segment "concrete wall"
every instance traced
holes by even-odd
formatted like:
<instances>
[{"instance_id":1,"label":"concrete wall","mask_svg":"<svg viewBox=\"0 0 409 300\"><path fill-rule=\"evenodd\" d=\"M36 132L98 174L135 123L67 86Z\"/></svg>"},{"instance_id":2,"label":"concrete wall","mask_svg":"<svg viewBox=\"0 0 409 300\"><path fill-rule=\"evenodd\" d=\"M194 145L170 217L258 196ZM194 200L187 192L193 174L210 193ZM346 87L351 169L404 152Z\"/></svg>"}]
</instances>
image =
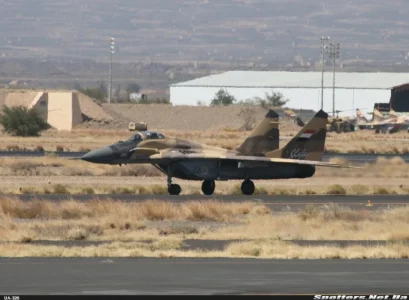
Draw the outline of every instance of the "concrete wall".
<instances>
[{"instance_id":1,"label":"concrete wall","mask_svg":"<svg viewBox=\"0 0 409 300\"><path fill-rule=\"evenodd\" d=\"M273 91L280 92L287 98L291 100L286 105L297 109L306 109L319 110L321 101L321 88L276 88L272 89L260 88L227 88L225 89L238 100L243 100L250 99L254 97L263 97L265 93ZM381 102L389 102L390 98L390 89L336 89L335 94L335 110L350 110L339 114L348 116L353 115L356 108L367 109L366 113L372 111L374 103ZM170 89L171 101L173 105L197 105L197 101L201 101L208 105L221 87L182 87L172 86ZM327 87L324 91L324 110L328 112L332 112L332 89Z\"/></svg>"},{"instance_id":2,"label":"concrete wall","mask_svg":"<svg viewBox=\"0 0 409 300\"><path fill-rule=\"evenodd\" d=\"M30 103L29 108L30 108L34 107L42 118L45 120L48 120L48 93L44 92L39 92L32 102Z\"/></svg>"},{"instance_id":3,"label":"concrete wall","mask_svg":"<svg viewBox=\"0 0 409 300\"><path fill-rule=\"evenodd\" d=\"M83 123L83 120L82 113L79 101L78 93L72 93L72 127L74 127Z\"/></svg>"},{"instance_id":4,"label":"concrete wall","mask_svg":"<svg viewBox=\"0 0 409 300\"><path fill-rule=\"evenodd\" d=\"M59 130L66 130L70 131L74 127L82 123L82 117L77 94L69 92L48 92L48 117L47 122L53 127Z\"/></svg>"}]
</instances>

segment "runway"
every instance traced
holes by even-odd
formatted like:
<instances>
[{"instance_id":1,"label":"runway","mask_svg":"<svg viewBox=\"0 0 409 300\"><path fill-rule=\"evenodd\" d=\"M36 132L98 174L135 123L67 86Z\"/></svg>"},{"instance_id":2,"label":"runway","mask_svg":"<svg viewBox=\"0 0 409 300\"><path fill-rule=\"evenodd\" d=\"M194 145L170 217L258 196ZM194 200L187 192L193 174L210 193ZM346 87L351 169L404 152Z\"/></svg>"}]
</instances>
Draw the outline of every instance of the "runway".
<instances>
[{"instance_id":1,"label":"runway","mask_svg":"<svg viewBox=\"0 0 409 300\"><path fill-rule=\"evenodd\" d=\"M215 195L211 196L197 195L181 195L177 196L163 195L139 195L121 194L81 195L47 194L39 195L33 194L18 194L12 196L25 201L32 201L35 199L40 199L46 201L63 201L68 199L72 199L80 201L89 201L96 198L101 199L112 199L127 202L140 202L153 199L158 200L165 200L177 203L194 200L198 201L219 200L225 202L237 202L252 201L264 204L274 211L295 211L303 209L308 205L312 205L327 206L335 204L355 209L360 209L375 210L406 206L409 205L409 195L376 195L354 196L308 195L302 196L286 196L276 195L272 196L260 195L247 196L239 195Z\"/></svg>"},{"instance_id":2,"label":"runway","mask_svg":"<svg viewBox=\"0 0 409 300\"><path fill-rule=\"evenodd\" d=\"M393 157L398 157L402 158L405 162L409 162L409 154L366 154L344 153L324 153L323 157L323 161L327 161L333 158L342 158L352 163L373 163L380 157L392 158ZM82 156L88 152L53 152L31 151L0 151L0 157L41 157L47 154L51 154L63 158L78 158Z\"/></svg>"},{"instance_id":3,"label":"runway","mask_svg":"<svg viewBox=\"0 0 409 300\"><path fill-rule=\"evenodd\" d=\"M22 258L20 259L0 259L1 278L0 283L0 294L11 295L39 294L114 295L141 294L277 294L409 294L409 260L268 260L246 259L191 259L111 258L73 259L49 258Z\"/></svg>"}]
</instances>

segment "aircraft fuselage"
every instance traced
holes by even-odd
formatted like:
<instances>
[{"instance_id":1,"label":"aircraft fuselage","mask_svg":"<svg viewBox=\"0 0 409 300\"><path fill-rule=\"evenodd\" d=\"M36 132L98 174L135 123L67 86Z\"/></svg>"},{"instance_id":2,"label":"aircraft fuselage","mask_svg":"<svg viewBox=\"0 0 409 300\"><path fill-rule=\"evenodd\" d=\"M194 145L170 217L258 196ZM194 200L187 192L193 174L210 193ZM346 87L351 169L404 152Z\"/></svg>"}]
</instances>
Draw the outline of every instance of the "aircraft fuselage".
<instances>
[{"instance_id":1,"label":"aircraft fuselage","mask_svg":"<svg viewBox=\"0 0 409 300\"><path fill-rule=\"evenodd\" d=\"M172 163L171 172L173 177L175 177L186 180L238 180L251 179L255 180L302 178L312 177L315 172L315 166L294 164L261 163L253 164L243 163L232 161L227 163L224 161L193 160L188 161ZM168 174L168 165L159 165L157 166L163 173Z\"/></svg>"}]
</instances>

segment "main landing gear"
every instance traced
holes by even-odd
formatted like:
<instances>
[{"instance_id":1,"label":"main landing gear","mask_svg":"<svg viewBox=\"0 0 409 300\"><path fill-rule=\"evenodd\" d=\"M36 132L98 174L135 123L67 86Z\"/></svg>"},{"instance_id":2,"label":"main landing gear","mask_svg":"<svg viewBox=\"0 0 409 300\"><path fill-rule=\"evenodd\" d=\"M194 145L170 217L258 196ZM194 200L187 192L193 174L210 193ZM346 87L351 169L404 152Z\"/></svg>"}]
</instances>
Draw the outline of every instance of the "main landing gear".
<instances>
[{"instance_id":1,"label":"main landing gear","mask_svg":"<svg viewBox=\"0 0 409 300\"><path fill-rule=\"evenodd\" d=\"M201 187L203 194L208 195L212 195L214 193L215 187L215 181L213 180L204 180Z\"/></svg>"},{"instance_id":2,"label":"main landing gear","mask_svg":"<svg viewBox=\"0 0 409 300\"><path fill-rule=\"evenodd\" d=\"M204 180L201 188L204 195L211 195L214 193L215 189L215 181L211 180ZM253 194L255 190L255 186L252 180L245 180L241 185L241 192L245 195L251 195ZM178 195L181 193L181 189L180 185L176 184L172 184L170 180L168 180L168 193L171 195Z\"/></svg>"},{"instance_id":3,"label":"main landing gear","mask_svg":"<svg viewBox=\"0 0 409 300\"><path fill-rule=\"evenodd\" d=\"M255 187L254 182L248 179L244 181L243 182L241 186L241 190L244 195L251 195L253 194L255 190ZM215 181L211 180L204 180L202 184L202 190L203 194L207 195L211 195L214 193L215 187Z\"/></svg>"},{"instance_id":4,"label":"main landing gear","mask_svg":"<svg viewBox=\"0 0 409 300\"><path fill-rule=\"evenodd\" d=\"M171 195L178 195L181 193L181 189L180 185L176 184L172 184L172 180L171 182L172 176L171 167L169 164L168 169L168 176L167 180L168 188L168 193ZM241 192L245 195L251 195L255 192L255 187L254 182L249 179L247 179L242 182L241 187ZM215 189L215 181L213 180L203 180L201 188L204 195L211 195L214 193Z\"/></svg>"},{"instance_id":5,"label":"main landing gear","mask_svg":"<svg viewBox=\"0 0 409 300\"><path fill-rule=\"evenodd\" d=\"M244 180L241 186L241 190L244 195L251 195L253 194L255 190L255 186L253 182L251 180L247 179L245 180Z\"/></svg>"}]
</instances>

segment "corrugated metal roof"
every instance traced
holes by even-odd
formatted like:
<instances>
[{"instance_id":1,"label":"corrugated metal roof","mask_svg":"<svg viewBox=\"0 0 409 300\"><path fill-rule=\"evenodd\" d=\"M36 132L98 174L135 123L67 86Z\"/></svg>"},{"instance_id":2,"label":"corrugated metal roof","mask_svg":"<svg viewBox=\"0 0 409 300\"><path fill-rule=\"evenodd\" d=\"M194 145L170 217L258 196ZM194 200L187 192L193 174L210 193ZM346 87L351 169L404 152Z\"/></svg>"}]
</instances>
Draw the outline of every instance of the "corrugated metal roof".
<instances>
[{"instance_id":1,"label":"corrugated metal roof","mask_svg":"<svg viewBox=\"0 0 409 300\"><path fill-rule=\"evenodd\" d=\"M255 87L260 88L321 88L321 72L297 72L269 71L229 71L224 73L213 75L171 85L173 87L180 87L184 86L193 87L232 87L251 88ZM346 72L336 72L336 82L335 86L338 88L373 89L390 89L395 86L407 83L409 82L409 73L368 73ZM333 75L331 71L324 74L324 86L328 88L332 87L333 79Z\"/></svg>"}]
</instances>

